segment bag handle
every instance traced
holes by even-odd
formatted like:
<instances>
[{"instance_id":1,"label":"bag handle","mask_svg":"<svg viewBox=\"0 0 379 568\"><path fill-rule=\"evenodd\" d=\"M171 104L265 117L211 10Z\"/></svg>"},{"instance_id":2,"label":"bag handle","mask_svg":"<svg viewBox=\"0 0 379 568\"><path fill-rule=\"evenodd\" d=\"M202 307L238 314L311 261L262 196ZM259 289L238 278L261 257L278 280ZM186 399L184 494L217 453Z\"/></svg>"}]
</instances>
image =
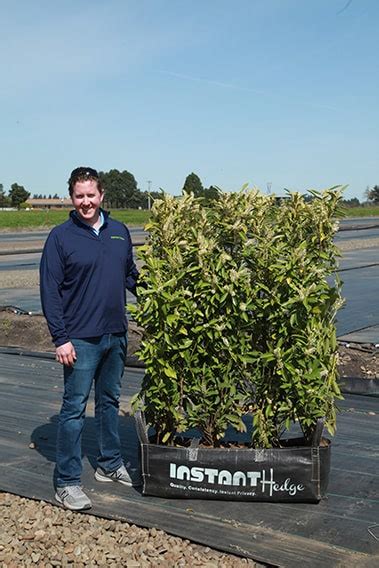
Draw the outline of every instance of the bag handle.
<instances>
[{"instance_id":1,"label":"bag handle","mask_svg":"<svg viewBox=\"0 0 379 568\"><path fill-rule=\"evenodd\" d=\"M139 440L141 444L149 444L149 439L147 433L148 430L143 412L139 410L135 413L135 420L137 433Z\"/></svg>"},{"instance_id":2,"label":"bag handle","mask_svg":"<svg viewBox=\"0 0 379 568\"><path fill-rule=\"evenodd\" d=\"M324 426L324 421L325 417L318 419L313 433L311 443L312 447L318 447L320 444L322 434Z\"/></svg>"}]
</instances>

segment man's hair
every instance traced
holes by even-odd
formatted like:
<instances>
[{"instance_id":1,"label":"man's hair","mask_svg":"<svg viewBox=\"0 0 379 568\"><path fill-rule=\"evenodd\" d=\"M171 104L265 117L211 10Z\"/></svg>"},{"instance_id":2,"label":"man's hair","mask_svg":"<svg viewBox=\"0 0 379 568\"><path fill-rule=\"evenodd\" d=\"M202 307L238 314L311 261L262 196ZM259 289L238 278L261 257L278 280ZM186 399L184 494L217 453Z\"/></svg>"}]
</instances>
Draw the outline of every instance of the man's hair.
<instances>
[{"instance_id":1,"label":"man's hair","mask_svg":"<svg viewBox=\"0 0 379 568\"><path fill-rule=\"evenodd\" d=\"M97 182L97 187L100 192L104 191L103 190L102 184L97 171L90 167L85 167L81 166L76 168L71 172L70 177L68 181L68 186L70 196L72 196L74 187L77 182L81 182L89 180L93 180Z\"/></svg>"}]
</instances>

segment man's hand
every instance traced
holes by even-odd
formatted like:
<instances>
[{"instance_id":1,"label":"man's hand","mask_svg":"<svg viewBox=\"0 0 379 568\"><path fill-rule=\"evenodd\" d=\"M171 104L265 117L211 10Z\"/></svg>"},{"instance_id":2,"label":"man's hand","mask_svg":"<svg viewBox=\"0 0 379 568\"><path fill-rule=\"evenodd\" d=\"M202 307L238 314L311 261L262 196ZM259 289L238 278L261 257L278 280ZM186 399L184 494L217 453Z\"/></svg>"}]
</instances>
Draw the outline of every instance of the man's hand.
<instances>
[{"instance_id":1,"label":"man's hand","mask_svg":"<svg viewBox=\"0 0 379 568\"><path fill-rule=\"evenodd\" d=\"M60 363L67 366L73 366L76 359L76 353L73 344L70 342L68 342L56 348L56 360Z\"/></svg>"}]
</instances>

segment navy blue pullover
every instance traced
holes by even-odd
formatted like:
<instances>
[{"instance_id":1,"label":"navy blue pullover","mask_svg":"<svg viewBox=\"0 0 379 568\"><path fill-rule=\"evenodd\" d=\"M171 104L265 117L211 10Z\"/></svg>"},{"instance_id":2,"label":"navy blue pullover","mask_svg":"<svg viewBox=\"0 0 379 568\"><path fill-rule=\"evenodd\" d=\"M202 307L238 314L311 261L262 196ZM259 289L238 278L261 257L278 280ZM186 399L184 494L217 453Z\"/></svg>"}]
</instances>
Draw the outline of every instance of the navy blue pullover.
<instances>
[{"instance_id":1,"label":"navy blue pullover","mask_svg":"<svg viewBox=\"0 0 379 568\"><path fill-rule=\"evenodd\" d=\"M84 338L100 336L107 333L126 332L127 326L125 310L126 296L126 288L135 294L138 274L133 258L130 233L125 225L110 218L107 212L103 211L104 222L97 237L91 227L82 222L72 210L68 220L51 231L45 244L40 266L40 285L42 306L53 341L57 347L75 338Z\"/></svg>"}]
</instances>

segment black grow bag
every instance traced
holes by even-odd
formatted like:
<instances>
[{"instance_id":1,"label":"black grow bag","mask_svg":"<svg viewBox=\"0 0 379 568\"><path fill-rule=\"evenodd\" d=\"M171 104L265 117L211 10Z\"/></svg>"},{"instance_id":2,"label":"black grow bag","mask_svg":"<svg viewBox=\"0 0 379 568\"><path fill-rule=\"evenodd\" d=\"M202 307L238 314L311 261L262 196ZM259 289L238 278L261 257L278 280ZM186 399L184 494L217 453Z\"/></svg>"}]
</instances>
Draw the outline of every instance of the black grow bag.
<instances>
[{"instance_id":1,"label":"black grow bag","mask_svg":"<svg viewBox=\"0 0 379 568\"><path fill-rule=\"evenodd\" d=\"M221 449L199 448L194 441L190 447L177 447L154 444L149 441L143 415L137 412L136 419L137 430L141 446L141 455L143 482L143 494L169 498L192 498L243 501L295 502L317 502L325 495L328 483L330 466L330 441L324 446L320 446L322 427L321 420L311 447L302 445L303 438L293 439L288 447L271 449Z\"/></svg>"}]
</instances>

